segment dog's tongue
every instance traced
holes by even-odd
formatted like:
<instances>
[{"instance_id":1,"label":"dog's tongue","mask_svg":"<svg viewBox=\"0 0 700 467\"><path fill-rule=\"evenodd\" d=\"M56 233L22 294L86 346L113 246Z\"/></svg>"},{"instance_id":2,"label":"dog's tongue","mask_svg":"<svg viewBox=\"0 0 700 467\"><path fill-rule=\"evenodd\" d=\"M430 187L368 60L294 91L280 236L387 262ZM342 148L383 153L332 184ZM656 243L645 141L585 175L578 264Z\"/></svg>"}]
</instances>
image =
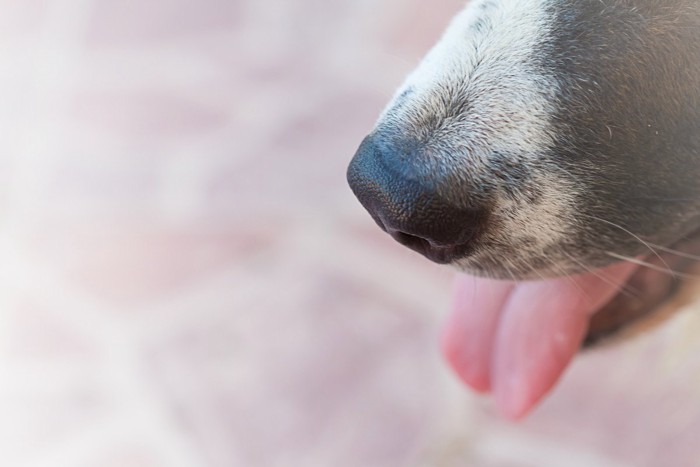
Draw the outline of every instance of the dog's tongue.
<instances>
[{"instance_id":1,"label":"dog's tongue","mask_svg":"<svg viewBox=\"0 0 700 467\"><path fill-rule=\"evenodd\" d=\"M623 263L603 269L595 274L519 283L490 280L461 275L457 280L453 309L442 334L442 349L448 361L463 381L480 392L492 392L501 413L516 420L528 413L555 384L577 352L586 333L590 316L613 298L635 269L635 264Z\"/></svg>"}]
</instances>

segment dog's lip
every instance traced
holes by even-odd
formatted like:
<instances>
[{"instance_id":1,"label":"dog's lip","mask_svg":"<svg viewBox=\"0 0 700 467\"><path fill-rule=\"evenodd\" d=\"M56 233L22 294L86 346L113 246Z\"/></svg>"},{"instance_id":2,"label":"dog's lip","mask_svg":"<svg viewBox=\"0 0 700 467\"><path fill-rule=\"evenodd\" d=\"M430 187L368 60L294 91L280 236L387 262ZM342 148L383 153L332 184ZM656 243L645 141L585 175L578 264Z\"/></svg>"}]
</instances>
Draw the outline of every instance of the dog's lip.
<instances>
[{"instance_id":1,"label":"dog's lip","mask_svg":"<svg viewBox=\"0 0 700 467\"><path fill-rule=\"evenodd\" d=\"M620 292L592 317L584 345L589 346L617 333L623 329L652 315L675 296L685 282L693 277L689 272L700 260L700 229L693 234L669 247L662 250L655 250L644 258L642 263L620 289Z\"/></svg>"}]
</instances>

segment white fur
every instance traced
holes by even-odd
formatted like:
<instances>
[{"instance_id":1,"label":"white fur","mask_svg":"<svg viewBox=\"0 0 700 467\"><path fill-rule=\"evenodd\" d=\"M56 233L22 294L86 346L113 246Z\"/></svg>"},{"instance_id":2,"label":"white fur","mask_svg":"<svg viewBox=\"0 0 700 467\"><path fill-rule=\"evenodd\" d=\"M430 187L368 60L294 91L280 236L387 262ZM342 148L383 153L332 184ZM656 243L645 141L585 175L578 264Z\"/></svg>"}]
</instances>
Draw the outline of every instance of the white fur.
<instances>
[{"instance_id":1,"label":"white fur","mask_svg":"<svg viewBox=\"0 0 700 467\"><path fill-rule=\"evenodd\" d=\"M540 200L537 204L532 204L521 198L499 197L492 218L492 226L482 241L484 245L472 256L456 261L455 266L466 271L482 271L484 263L490 266L485 269L493 269L495 264L500 268L523 277L538 279L543 275L557 275L579 266L571 263L568 256L559 256L557 246L560 241L571 234L575 187L564 179L551 174L541 173L536 176L537 182L541 187ZM549 258L548 265L534 267L529 264L532 257ZM502 251L502 243L517 245L516 254L512 256Z\"/></svg>"},{"instance_id":2,"label":"white fur","mask_svg":"<svg viewBox=\"0 0 700 467\"><path fill-rule=\"evenodd\" d=\"M494 150L513 151L528 154L536 154L553 143L553 137L549 123L557 82L550 77L544 76L533 68L540 45L549 33L551 19L545 16L545 0L476 0L455 18L440 41L430 52L397 92L397 96L409 87L414 89L421 114L427 113L440 114L443 106L439 94L439 87L468 78L465 89L472 108L465 119L465 130L474 132L472 144L476 150L480 144ZM481 32L470 30L470 26L480 20L485 22ZM479 7L485 3L493 3L492 7L482 12ZM380 122L390 114L393 101L382 116ZM403 117L414 118L405 113Z\"/></svg>"},{"instance_id":3,"label":"white fur","mask_svg":"<svg viewBox=\"0 0 700 467\"><path fill-rule=\"evenodd\" d=\"M551 124L558 83L535 66L551 29L551 20L546 11L547 0L475 0L457 16L441 40L407 79L380 118L379 126L386 124L401 128L414 135L424 144L430 157L422 166L424 177L435 171L449 172L449 176L460 178L460 173L478 183L493 184L493 178L489 168L495 154L505 154L516 159L515 164L532 164L543 151L554 145L555 132ZM495 242L515 244L526 239L533 239L517 259L524 263L529 255L541 256L543 251L566 235L572 219L574 188L566 183L564 177L539 172L535 175L542 192L538 204L498 194L493 223L501 227L487 234ZM466 110L457 118L449 114L446 93L459 89L457 98L467 104ZM442 119L439 128L426 128L425 121L435 121L436 116ZM414 91L400 105L395 106L406 89ZM478 255L461 263L464 268L478 259ZM472 26L481 21L479 30ZM494 251L492 258L498 257L498 251Z\"/></svg>"}]
</instances>

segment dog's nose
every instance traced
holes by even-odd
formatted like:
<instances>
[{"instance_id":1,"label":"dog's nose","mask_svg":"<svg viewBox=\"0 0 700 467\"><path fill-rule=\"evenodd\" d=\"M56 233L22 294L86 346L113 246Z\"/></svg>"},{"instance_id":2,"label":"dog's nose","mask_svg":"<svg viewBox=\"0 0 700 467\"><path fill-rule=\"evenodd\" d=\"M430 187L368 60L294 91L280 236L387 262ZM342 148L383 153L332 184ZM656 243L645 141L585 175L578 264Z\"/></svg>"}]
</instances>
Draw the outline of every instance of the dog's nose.
<instances>
[{"instance_id":1,"label":"dog's nose","mask_svg":"<svg viewBox=\"0 0 700 467\"><path fill-rule=\"evenodd\" d=\"M448 263L465 256L473 249L475 239L484 217L481 210L458 207L439 196L434 181L422 180L408 168L408 162L418 149L409 143L392 143L370 135L364 140L350 164L347 175L349 185L361 203L369 212L378 225L400 243L420 253L438 263Z\"/></svg>"}]
</instances>

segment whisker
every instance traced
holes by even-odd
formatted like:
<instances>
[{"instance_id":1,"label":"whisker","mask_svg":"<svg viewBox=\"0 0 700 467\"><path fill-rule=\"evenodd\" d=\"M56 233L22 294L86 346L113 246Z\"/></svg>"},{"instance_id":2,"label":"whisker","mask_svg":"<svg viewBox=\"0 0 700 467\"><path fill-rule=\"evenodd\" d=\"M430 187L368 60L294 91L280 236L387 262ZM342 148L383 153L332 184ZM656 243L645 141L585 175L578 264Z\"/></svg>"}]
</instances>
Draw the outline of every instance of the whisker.
<instances>
[{"instance_id":1,"label":"whisker","mask_svg":"<svg viewBox=\"0 0 700 467\"><path fill-rule=\"evenodd\" d=\"M589 267L584 264L569 254L564 252L564 253L570 260L576 264L585 271L597 277L607 284L612 286L619 290L621 293L629 298L636 298L640 295L638 290L632 288L627 284L620 284L614 281L608 277L602 272Z\"/></svg>"},{"instance_id":2,"label":"whisker","mask_svg":"<svg viewBox=\"0 0 700 467\"><path fill-rule=\"evenodd\" d=\"M690 274L672 270L673 269L661 267L635 258L628 257L611 252L605 252L610 256L619 260L625 261L663 273L666 273L678 278L693 279L699 279L700 275L694 274Z\"/></svg>"},{"instance_id":3,"label":"whisker","mask_svg":"<svg viewBox=\"0 0 700 467\"><path fill-rule=\"evenodd\" d=\"M529 269L531 273L535 273L542 281L546 281L546 279L544 275L535 267L531 265L528 265L528 269Z\"/></svg>"},{"instance_id":4,"label":"whisker","mask_svg":"<svg viewBox=\"0 0 700 467\"><path fill-rule=\"evenodd\" d=\"M594 216L583 214L579 214L584 216L612 226L619 229L628 234L637 240L648 248L661 262L661 263L665 265L669 273L674 273L668 264L656 250L647 242L637 235L617 224L607 220Z\"/></svg>"},{"instance_id":5,"label":"whisker","mask_svg":"<svg viewBox=\"0 0 700 467\"><path fill-rule=\"evenodd\" d=\"M513 282L518 282L518 281L514 273L510 268L512 267L515 270L519 269L514 265L510 259L506 258L504 258L504 262L508 264L503 264L503 266L506 271L510 276L511 277Z\"/></svg>"},{"instance_id":6,"label":"whisker","mask_svg":"<svg viewBox=\"0 0 700 467\"><path fill-rule=\"evenodd\" d=\"M687 253L683 252L659 245L655 245L650 243L651 246L666 253L672 254L679 257L693 260L700 261L700 256Z\"/></svg>"}]
</instances>

